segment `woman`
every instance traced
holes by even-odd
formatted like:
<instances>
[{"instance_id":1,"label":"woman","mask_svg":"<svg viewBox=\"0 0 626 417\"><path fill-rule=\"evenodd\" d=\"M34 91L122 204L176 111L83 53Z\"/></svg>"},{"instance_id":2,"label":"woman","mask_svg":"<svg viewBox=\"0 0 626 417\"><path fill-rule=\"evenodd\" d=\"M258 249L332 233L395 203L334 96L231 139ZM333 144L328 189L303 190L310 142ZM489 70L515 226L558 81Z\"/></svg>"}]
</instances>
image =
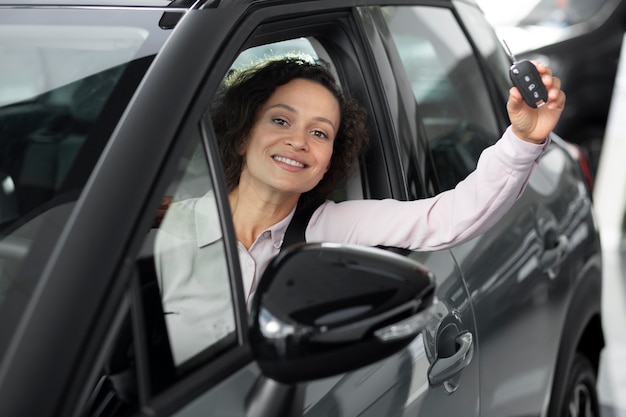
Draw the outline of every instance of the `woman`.
<instances>
[{"instance_id":1,"label":"woman","mask_svg":"<svg viewBox=\"0 0 626 417\"><path fill-rule=\"evenodd\" d=\"M244 289L249 298L268 263L280 250L286 229L295 211L296 205L317 207L305 229L306 240L401 247L416 250L436 250L456 245L482 233L499 220L521 194L536 163L549 141L549 134L556 124L563 109L566 97L560 89L560 82L545 65L536 65L550 96L547 104L537 109L525 105L518 90L511 88L507 108L512 123L500 140L483 152L476 169L454 189L431 198L408 202L390 199L335 202L326 199L341 179L346 177L367 144L365 113L355 101L342 95L324 64L289 58L269 62L259 67L231 75L215 103L212 114L225 171L234 226L238 242ZM171 206L169 216L176 219L167 226L157 241L156 257L165 311L169 313L168 323L175 352L187 349L179 358L189 356L189 347L203 338L208 343L216 335L233 329L232 313L219 315L229 302L229 284L217 285L212 277L219 276L211 262L218 238L199 245L193 238L185 241L172 237L179 230L200 230L196 223L205 201L214 197L210 195ZM211 281L195 287L198 280ZM205 327L210 316L210 329Z\"/></svg>"}]
</instances>

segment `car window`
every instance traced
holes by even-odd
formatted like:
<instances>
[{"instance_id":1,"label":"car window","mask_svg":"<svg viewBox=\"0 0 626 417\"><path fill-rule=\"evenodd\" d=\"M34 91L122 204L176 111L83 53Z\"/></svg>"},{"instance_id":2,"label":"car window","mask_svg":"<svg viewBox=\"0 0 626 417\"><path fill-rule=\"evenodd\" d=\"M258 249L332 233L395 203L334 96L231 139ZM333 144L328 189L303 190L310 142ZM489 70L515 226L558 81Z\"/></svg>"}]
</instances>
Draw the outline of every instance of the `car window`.
<instances>
[{"instance_id":1,"label":"car window","mask_svg":"<svg viewBox=\"0 0 626 417\"><path fill-rule=\"evenodd\" d=\"M219 214L217 194L199 129L182 155L174 161L175 173L167 188L158 210L146 214L152 218L152 225L145 237L137 258L133 285L128 291L131 306L121 325L113 327L113 343L106 350L106 357L99 380L93 386L82 415L86 417L123 416L139 408L143 393L152 398L193 370L237 344L233 294L224 241L223 222Z\"/></svg>"},{"instance_id":2,"label":"car window","mask_svg":"<svg viewBox=\"0 0 626 417\"><path fill-rule=\"evenodd\" d=\"M474 169L481 151L495 141L500 134L484 78L471 46L451 11L445 8L427 7L383 7L383 13L411 85L432 153L436 173L442 190L452 188Z\"/></svg>"},{"instance_id":3,"label":"car window","mask_svg":"<svg viewBox=\"0 0 626 417\"><path fill-rule=\"evenodd\" d=\"M459 12L459 16L465 25L470 35L475 41L475 45L482 55L491 70L491 74L499 90L503 94L502 102L504 103L509 89L512 85L511 81L508 75L512 60L505 50L502 46L502 42L498 37L492 26L485 24L485 19L480 9L470 4L460 2L455 5ZM506 110L503 105L502 110Z\"/></svg>"},{"instance_id":4,"label":"car window","mask_svg":"<svg viewBox=\"0 0 626 417\"><path fill-rule=\"evenodd\" d=\"M340 80L333 62L329 54L316 38L312 37L300 37L256 46L247 49L241 52L231 67L230 71L241 70L253 66L266 60L287 56L302 57L306 59L317 60L322 60L329 64L329 69L335 74L335 79ZM361 176L358 166L355 172L344 182L340 183L338 188L333 191L330 198L336 202L352 199L362 199L364 194ZM338 87L343 88L342 84Z\"/></svg>"},{"instance_id":5,"label":"car window","mask_svg":"<svg viewBox=\"0 0 626 417\"><path fill-rule=\"evenodd\" d=\"M240 70L268 59L277 58L283 56L307 56L316 59L320 58L310 39L304 38L297 38L283 41L260 45L245 50L241 52L230 68L234 70Z\"/></svg>"},{"instance_id":6,"label":"car window","mask_svg":"<svg viewBox=\"0 0 626 417\"><path fill-rule=\"evenodd\" d=\"M51 260L50 256L92 172L133 94L156 54L171 31L164 31L156 25L162 14L161 10L92 10L88 8L56 10L48 8L4 8L0 14L0 137L0 310L3 316L17 318L28 301L42 268ZM9 334L19 320L15 319L0 324L2 334ZM0 351L5 348L4 342L0 341Z\"/></svg>"},{"instance_id":7,"label":"car window","mask_svg":"<svg viewBox=\"0 0 626 417\"><path fill-rule=\"evenodd\" d=\"M223 235L216 195L209 172L205 151L197 139L178 163L178 177L170 186L166 195L167 210L156 231L154 238L154 262L168 335L175 365L183 368L186 362L201 353L203 358L211 357L205 351L209 348L224 345L224 341L233 342L235 329L233 301Z\"/></svg>"}]
</instances>

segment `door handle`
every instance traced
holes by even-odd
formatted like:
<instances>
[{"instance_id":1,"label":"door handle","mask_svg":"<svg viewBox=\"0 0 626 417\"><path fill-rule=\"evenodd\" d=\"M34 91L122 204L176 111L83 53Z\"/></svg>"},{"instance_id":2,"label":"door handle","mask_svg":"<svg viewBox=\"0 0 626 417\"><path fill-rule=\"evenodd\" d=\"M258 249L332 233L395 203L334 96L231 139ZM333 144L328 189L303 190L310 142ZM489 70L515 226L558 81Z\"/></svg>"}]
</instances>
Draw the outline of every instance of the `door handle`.
<instances>
[{"instance_id":1,"label":"door handle","mask_svg":"<svg viewBox=\"0 0 626 417\"><path fill-rule=\"evenodd\" d=\"M569 247L569 240L566 235L556 235L556 233L547 233L544 237L544 249L540 257L540 264L542 271L550 273L552 268L558 267L562 262Z\"/></svg>"},{"instance_id":2,"label":"door handle","mask_svg":"<svg viewBox=\"0 0 626 417\"><path fill-rule=\"evenodd\" d=\"M431 386L437 386L451 379L469 365L472 359L474 350L472 333L468 331L457 336L455 340L457 348L455 353L448 357L437 358L430 366L428 372L428 379Z\"/></svg>"}]
</instances>

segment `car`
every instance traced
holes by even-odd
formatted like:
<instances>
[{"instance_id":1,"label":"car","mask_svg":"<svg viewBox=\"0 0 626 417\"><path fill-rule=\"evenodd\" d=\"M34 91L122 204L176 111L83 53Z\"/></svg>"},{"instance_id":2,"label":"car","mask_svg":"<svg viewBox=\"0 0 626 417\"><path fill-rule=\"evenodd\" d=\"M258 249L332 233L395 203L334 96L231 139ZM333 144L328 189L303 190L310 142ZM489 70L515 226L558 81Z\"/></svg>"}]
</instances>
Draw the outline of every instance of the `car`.
<instances>
[{"instance_id":1,"label":"car","mask_svg":"<svg viewBox=\"0 0 626 417\"><path fill-rule=\"evenodd\" d=\"M478 6L470 0L196 0L0 0L0 316L0 415L5 416L310 416L599 416L596 377L604 341L601 312L602 254L591 194L592 181L583 151L555 134L514 206L489 231L451 249L424 251L305 242L287 246L268 266L250 303L244 297L240 273L247 261L239 258L223 172L211 119L211 104L227 73L275 56L292 55L326 60L344 90L365 106L372 142L356 173L334 192L335 200L393 198L403 200L426 198L453 187L474 169L481 151L499 138L509 123L506 108L511 62ZM160 209L164 197L181 201L210 192L215 196L208 208L224 243L214 254L221 271L205 271L220 282L222 295L206 302L206 318L218 303L235 327L228 329L215 320L216 340L196 347L185 358L173 357L177 329L167 325L154 258L160 251L157 240L173 211Z\"/></svg>"},{"instance_id":2,"label":"car","mask_svg":"<svg viewBox=\"0 0 626 417\"><path fill-rule=\"evenodd\" d=\"M503 3L491 0L477 0L500 37L507 43L519 59L539 60L549 64L566 86L567 106L555 130L557 134L580 146L587 155L593 177L597 172L613 94L624 35L626 18L626 4L623 0L571 1L536 0L517 4L513 12L508 4L503 8Z\"/></svg>"}]
</instances>

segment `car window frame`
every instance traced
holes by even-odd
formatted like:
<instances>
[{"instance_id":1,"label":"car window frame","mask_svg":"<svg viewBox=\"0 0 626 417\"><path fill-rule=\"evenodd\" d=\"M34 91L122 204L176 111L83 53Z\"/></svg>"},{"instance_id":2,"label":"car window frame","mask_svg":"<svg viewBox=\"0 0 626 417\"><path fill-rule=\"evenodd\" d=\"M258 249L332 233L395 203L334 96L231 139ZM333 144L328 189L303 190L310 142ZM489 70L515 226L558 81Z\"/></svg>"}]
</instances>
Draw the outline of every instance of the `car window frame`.
<instances>
[{"instance_id":1,"label":"car window frame","mask_svg":"<svg viewBox=\"0 0 626 417\"><path fill-rule=\"evenodd\" d=\"M419 138L420 149L409 149L401 144L403 152L417 154L424 166L424 181L426 185L428 196L432 196L444 191L437 174L430 145L420 110L420 106L411 93L412 87L405 68L398 54L397 48L388 28L379 6L368 8L375 17L380 37L383 39L394 72L395 78L401 89L408 92L403 98L405 105L405 109L416 108L417 127L415 129ZM474 5L454 1L446 4L416 3L407 4L403 3L398 4L394 3L385 4L385 7L434 7L448 10L468 42L472 55L478 66L486 90L486 98L489 102L491 113L497 128L502 134L510 123L506 109L506 93L503 89L503 84L495 79L494 72L502 68L493 68L477 45L473 35L477 35L477 30L468 29L467 21L457 9L459 3L467 9L475 9ZM406 118L411 120L407 112ZM420 198L414 195L410 198ZM405 169L403 176L407 175ZM494 136L493 141L498 138ZM425 156L420 156L421 152Z\"/></svg>"},{"instance_id":2,"label":"car window frame","mask_svg":"<svg viewBox=\"0 0 626 417\"><path fill-rule=\"evenodd\" d=\"M394 193L394 198L405 199L416 199L434 196L440 188L437 176L429 149L426 132L418 104L413 96L411 84L383 15L380 6L360 7L361 18L370 22L373 27L367 32L368 41L374 52L372 59L380 74L385 77L381 82L381 97L389 95L392 90L396 90L399 103L398 113L391 118L395 134L394 143L394 148L397 170L396 174L402 183L402 189ZM415 180L421 185L420 189L411 189L407 176L408 168L401 155L412 156L408 159L413 160L417 158L419 171ZM420 4L390 3L389 6L417 6ZM410 142L401 140L402 135L412 138ZM413 115L409 114L409 110L413 110Z\"/></svg>"},{"instance_id":3,"label":"car window frame","mask_svg":"<svg viewBox=\"0 0 626 417\"><path fill-rule=\"evenodd\" d=\"M461 28L465 33L480 67L484 74L486 85L492 104L494 114L501 130L504 131L510 123L510 119L506 110L506 104L508 97L508 89L512 87L510 80L501 74L508 73L508 69L512 62L511 57L506 54L495 31L490 27L479 27L472 19L477 18L488 24L479 8L475 4L471 4L461 1L453 0L454 4L453 12ZM487 36L487 32L491 38L491 42L495 43L496 56L492 62L488 57L485 50L479 46L477 39L481 36L481 32Z\"/></svg>"},{"instance_id":4,"label":"car window frame","mask_svg":"<svg viewBox=\"0 0 626 417\"><path fill-rule=\"evenodd\" d=\"M455 43L463 51L458 56L446 39L450 34L449 30L444 31L436 27L428 27L423 31L404 33L403 29L387 26L387 30L392 34L393 46L401 57L402 68L410 81L416 106L421 109L421 120L426 132L426 139L435 171L439 180L439 191L450 189L464 179L476 167L480 152L496 141L500 133L494 105L487 88L489 74L485 73L479 62L475 51L452 8L416 5L412 6L385 6L382 11L393 9L401 13L403 7L411 14L415 13L415 23L430 19L445 19L441 24L450 25L450 29L454 29ZM407 67L412 64L404 55L409 50L403 44L406 39L413 43L421 41L432 54L420 58L427 67L423 69L427 79L413 78ZM429 84L429 68L441 68L443 76L439 79L444 85L440 87ZM458 70L464 65L469 65L462 74L472 73L470 82L459 79ZM432 100L422 96L424 81L429 93L435 91ZM454 67L444 68L449 57L453 57ZM419 91L415 91L415 81L420 82ZM431 119L437 120L434 131ZM466 145L462 145L462 136L467 139ZM435 144L443 139L441 148ZM384 19L387 25L391 24L390 20ZM475 88L471 82L477 83ZM408 170L406 175L412 174Z\"/></svg>"}]
</instances>

